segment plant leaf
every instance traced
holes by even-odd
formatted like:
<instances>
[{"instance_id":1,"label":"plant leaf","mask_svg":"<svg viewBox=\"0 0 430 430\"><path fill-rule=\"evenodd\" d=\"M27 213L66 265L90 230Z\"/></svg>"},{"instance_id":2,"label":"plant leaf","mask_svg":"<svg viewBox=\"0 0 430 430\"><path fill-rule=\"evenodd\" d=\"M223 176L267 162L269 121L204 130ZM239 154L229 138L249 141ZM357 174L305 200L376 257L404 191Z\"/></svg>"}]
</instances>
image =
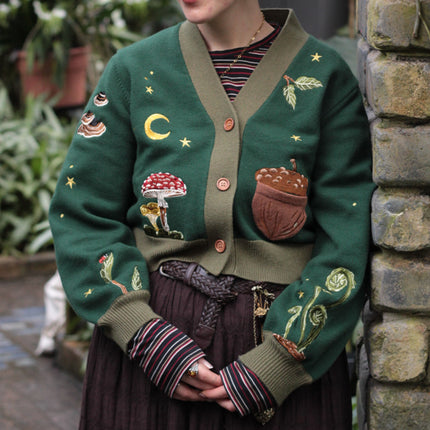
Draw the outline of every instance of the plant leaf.
<instances>
[{"instance_id":1,"label":"plant leaf","mask_svg":"<svg viewBox=\"0 0 430 430\"><path fill-rule=\"evenodd\" d=\"M100 270L100 274L102 278L106 283L110 283L112 280L112 276L111 274L114 261L114 258L113 253L110 253L103 262L102 265L102 269Z\"/></svg>"},{"instance_id":2,"label":"plant leaf","mask_svg":"<svg viewBox=\"0 0 430 430\"><path fill-rule=\"evenodd\" d=\"M132 288L137 291L142 289L142 284L139 272L137 266L135 266L132 278Z\"/></svg>"},{"instance_id":3,"label":"plant leaf","mask_svg":"<svg viewBox=\"0 0 430 430\"><path fill-rule=\"evenodd\" d=\"M302 76L295 80L295 84L300 90L305 91L303 90L308 90L323 86L322 83L318 80L314 78L310 77Z\"/></svg>"},{"instance_id":4,"label":"plant leaf","mask_svg":"<svg viewBox=\"0 0 430 430\"><path fill-rule=\"evenodd\" d=\"M295 88L293 84L292 84L285 86L283 89L283 94L286 99L286 100L295 110L296 102Z\"/></svg>"}]
</instances>

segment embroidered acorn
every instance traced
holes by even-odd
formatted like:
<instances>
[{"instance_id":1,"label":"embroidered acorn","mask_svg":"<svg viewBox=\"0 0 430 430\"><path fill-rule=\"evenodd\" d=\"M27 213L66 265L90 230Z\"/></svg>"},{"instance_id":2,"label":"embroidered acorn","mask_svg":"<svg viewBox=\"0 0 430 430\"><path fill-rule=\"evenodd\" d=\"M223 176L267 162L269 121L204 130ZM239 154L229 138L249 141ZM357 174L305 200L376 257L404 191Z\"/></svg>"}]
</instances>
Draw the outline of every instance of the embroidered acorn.
<instances>
[{"instance_id":1,"label":"embroidered acorn","mask_svg":"<svg viewBox=\"0 0 430 430\"><path fill-rule=\"evenodd\" d=\"M157 198L157 202L160 209L160 218L163 229L168 232L170 230L167 221L167 211L168 205L165 199L172 197L178 197L186 195L187 190L184 182L179 178L169 173L158 172L150 175L142 184L141 190L143 197Z\"/></svg>"},{"instance_id":2,"label":"embroidered acorn","mask_svg":"<svg viewBox=\"0 0 430 430\"><path fill-rule=\"evenodd\" d=\"M305 208L307 204L307 196L308 180L301 174L297 172L297 167L295 159L290 159L293 167L292 170L288 170L284 167L274 168L263 168L258 170L255 174L257 185L252 204L253 215L256 224L266 237L272 240L282 240L296 235L302 228L306 220L306 215Z\"/></svg>"}]
</instances>

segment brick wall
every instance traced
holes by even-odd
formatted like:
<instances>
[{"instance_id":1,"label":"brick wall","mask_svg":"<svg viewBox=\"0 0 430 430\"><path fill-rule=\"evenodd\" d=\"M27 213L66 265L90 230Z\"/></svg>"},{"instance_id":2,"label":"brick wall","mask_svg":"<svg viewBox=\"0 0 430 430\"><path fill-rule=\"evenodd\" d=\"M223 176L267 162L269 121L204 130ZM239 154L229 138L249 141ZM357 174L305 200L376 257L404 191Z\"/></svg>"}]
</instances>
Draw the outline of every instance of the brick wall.
<instances>
[{"instance_id":1,"label":"brick wall","mask_svg":"<svg viewBox=\"0 0 430 430\"><path fill-rule=\"evenodd\" d=\"M429 352L430 316L430 55L430 38L426 26L416 13L419 5L422 16L430 29L430 0L357 0L358 27L360 35L358 59L361 89L366 99L372 134L374 180L378 186L373 198L372 209L372 236L377 249L372 258L370 302L364 313L364 340L359 347L359 380L357 392L360 429L373 430L430 429L430 375Z\"/></svg>"}]
</instances>

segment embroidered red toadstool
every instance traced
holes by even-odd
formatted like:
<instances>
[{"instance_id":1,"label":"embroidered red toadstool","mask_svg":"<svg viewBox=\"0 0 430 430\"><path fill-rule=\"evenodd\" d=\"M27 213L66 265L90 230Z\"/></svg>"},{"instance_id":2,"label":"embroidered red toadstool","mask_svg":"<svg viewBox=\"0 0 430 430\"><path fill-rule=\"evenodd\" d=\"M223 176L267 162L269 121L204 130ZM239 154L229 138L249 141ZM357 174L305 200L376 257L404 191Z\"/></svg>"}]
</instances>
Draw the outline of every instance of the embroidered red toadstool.
<instances>
[{"instance_id":1,"label":"embroidered red toadstool","mask_svg":"<svg viewBox=\"0 0 430 430\"><path fill-rule=\"evenodd\" d=\"M141 190L143 197L157 198L157 202L160 209L160 218L163 229L168 232L169 228L167 221L167 211L168 205L165 198L185 196L187 191L185 183L179 178L169 173L164 173L160 172L152 174L143 182Z\"/></svg>"}]
</instances>

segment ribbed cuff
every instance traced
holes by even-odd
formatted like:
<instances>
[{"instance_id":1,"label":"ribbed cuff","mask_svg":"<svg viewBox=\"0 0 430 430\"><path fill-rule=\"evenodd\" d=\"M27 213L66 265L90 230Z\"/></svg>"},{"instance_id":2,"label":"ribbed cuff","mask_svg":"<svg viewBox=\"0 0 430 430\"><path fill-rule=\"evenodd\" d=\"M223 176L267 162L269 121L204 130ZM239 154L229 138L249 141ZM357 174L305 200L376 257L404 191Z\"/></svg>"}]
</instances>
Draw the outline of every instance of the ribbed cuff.
<instances>
[{"instance_id":1,"label":"ribbed cuff","mask_svg":"<svg viewBox=\"0 0 430 430\"><path fill-rule=\"evenodd\" d=\"M292 356L273 336L271 332L265 332L265 339L263 343L238 358L247 367L252 370L267 388L275 399L278 406L280 406L290 393L300 386L312 383L312 377L307 373L302 365L296 360Z\"/></svg>"},{"instance_id":2,"label":"ribbed cuff","mask_svg":"<svg viewBox=\"0 0 430 430\"><path fill-rule=\"evenodd\" d=\"M239 361L235 361L225 368L220 371L220 375L224 386L231 400L238 411L243 416L248 415L253 412L261 412L276 406L275 400L271 394L254 372L249 369Z\"/></svg>"},{"instance_id":3,"label":"ribbed cuff","mask_svg":"<svg viewBox=\"0 0 430 430\"><path fill-rule=\"evenodd\" d=\"M171 398L180 380L191 364L205 356L203 352L194 341L181 331L169 323L160 319L156 319L151 321L139 330L129 344L130 347L128 353L130 358L137 361L151 381L167 395Z\"/></svg>"},{"instance_id":4,"label":"ribbed cuff","mask_svg":"<svg viewBox=\"0 0 430 430\"><path fill-rule=\"evenodd\" d=\"M106 313L98 320L97 325L102 328L104 334L115 341L126 354L127 352L127 345L138 329L151 320L157 318L161 317L153 312L151 308L148 304L150 296L150 292L146 290L131 292L116 299Z\"/></svg>"}]
</instances>

